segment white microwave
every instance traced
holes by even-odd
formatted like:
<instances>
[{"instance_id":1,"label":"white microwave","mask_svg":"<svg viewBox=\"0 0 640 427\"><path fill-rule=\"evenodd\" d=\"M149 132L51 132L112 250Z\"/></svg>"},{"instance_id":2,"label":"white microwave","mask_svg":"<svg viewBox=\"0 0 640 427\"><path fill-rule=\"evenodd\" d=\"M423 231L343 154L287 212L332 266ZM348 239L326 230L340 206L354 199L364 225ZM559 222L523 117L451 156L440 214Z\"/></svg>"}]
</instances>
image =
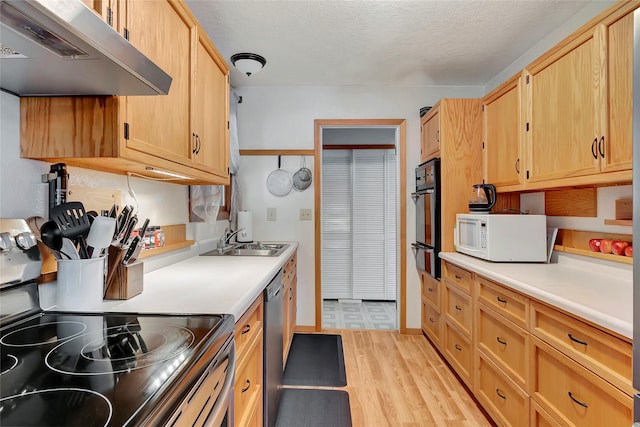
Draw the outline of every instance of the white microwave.
<instances>
[{"instance_id":1,"label":"white microwave","mask_svg":"<svg viewBox=\"0 0 640 427\"><path fill-rule=\"evenodd\" d=\"M454 234L455 248L457 252L494 262L545 262L547 258L546 227L546 215L496 214L457 214Z\"/></svg>"}]
</instances>

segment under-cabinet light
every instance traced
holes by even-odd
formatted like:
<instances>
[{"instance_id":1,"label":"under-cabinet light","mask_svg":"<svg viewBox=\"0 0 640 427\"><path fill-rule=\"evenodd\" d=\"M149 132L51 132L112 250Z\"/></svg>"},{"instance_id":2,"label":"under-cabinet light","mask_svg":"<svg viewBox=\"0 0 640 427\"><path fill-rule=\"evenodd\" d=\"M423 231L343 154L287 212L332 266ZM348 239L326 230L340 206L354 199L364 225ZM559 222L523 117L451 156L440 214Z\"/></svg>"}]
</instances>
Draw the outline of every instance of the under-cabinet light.
<instances>
[{"instance_id":1,"label":"under-cabinet light","mask_svg":"<svg viewBox=\"0 0 640 427\"><path fill-rule=\"evenodd\" d=\"M172 177L180 179L192 180L193 178L162 170L147 166L146 168L145 166L145 170L153 172L158 174Z\"/></svg>"}]
</instances>

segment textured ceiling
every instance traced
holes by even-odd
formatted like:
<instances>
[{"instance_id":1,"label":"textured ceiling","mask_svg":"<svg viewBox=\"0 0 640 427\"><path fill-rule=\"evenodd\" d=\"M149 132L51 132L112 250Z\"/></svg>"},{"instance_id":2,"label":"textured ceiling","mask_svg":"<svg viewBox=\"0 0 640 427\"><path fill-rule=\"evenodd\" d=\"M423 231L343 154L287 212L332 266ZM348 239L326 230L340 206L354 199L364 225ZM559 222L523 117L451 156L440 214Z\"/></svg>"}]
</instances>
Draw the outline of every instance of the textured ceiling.
<instances>
[{"instance_id":1,"label":"textured ceiling","mask_svg":"<svg viewBox=\"0 0 640 427\"><path fill-rule=\"evenodd\" d=\"M301 85L380 85L393 86L464 85L483 86L530 48L586 5L589 1L567 0L502 0L498 1L468 0L380 1L244 1L186 0L190 7L227 62L233 53L248 52L260 54L268 60L265 69L248 78L232 67L231 82L233 86Z\"/></svg>"}]
</instances>

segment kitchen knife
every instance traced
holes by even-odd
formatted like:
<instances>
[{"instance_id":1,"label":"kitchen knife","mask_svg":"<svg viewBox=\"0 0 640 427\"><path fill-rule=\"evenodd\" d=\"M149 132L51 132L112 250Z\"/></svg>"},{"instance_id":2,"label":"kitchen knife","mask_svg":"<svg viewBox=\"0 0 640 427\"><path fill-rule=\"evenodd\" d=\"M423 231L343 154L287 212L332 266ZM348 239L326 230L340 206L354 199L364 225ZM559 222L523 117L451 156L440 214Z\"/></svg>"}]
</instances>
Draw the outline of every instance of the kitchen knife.
<instances>
[{"instance_id":1,"label":"kitchen knife","mask_svg":"<svg viewBox=\"0 0 640 427\"><path fill-rule=\"evenodd\" d=\"M136 251L136 250L139 246L141 239L139 235L134 237L126 253L123 258L122 263L123 265L127 265Z\"/></svg>"},{"instance_id":2,"label":"kitchen knife","mask_svg":"<svg viewBox=\"0 0 640 427\"><path fill-rule=\"evenodd\" d=\"M127 224L126 229L122 238L120 241L121 244L126 245L129 240L129 239L134 228L138 221L137 215L134 214L134 215L130 217Z\"/></svg>"},{"instance_id":3,"label":"kitchen knife","mask_svg":"<svg viewBox=\"0 0 640 427\"><path fill-rule=\"evenodd\" d=\"M144 238L144 236L148 227L150 221L147 217L139 231L139 236L140 234L141 238Z\"/></svg>"},{"instance_id":4,"label":"kitchen knife","mask_svg":"<svg viewBox=\"0 0 640 427\"><path fill-rule=\"evenodd\" d=\"M120 213L117 218L117 222L116 229L114 236L114 240L117 241L125 230L129 217L130 213L131 213L129 204L123 208L123 209Z\"/></svg>"}]
</instances>

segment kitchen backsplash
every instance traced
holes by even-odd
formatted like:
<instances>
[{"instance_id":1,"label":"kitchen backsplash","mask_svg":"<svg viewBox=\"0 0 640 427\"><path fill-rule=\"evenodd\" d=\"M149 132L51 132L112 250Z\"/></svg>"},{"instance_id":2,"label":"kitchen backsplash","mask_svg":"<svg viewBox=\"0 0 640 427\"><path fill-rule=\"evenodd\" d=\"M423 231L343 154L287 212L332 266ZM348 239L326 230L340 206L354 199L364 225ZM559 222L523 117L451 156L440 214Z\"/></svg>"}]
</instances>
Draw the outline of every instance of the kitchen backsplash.
<instances>
[{"instance_id":1,"label":"kitchen backsplash","mask_svg":"<svg viewBox=\"0 0 640 427\"><path fill-rule=\"evenodd\" d=\"M632 234L632 227L628 226L613 226L604 224L605 219L615 219L615 200L619 199L632 197L632 185L621 185L619 186L601 187L597 189L597 217L589 217L549 216L546 223L550 227L556 227L562 229L567 229L591 231L597 231L609 233ZM543 191L535 193L528 193L520 195L521 210L528 211L533 214L545 214L545 199Z\"/></svg>"}]
</instances>

